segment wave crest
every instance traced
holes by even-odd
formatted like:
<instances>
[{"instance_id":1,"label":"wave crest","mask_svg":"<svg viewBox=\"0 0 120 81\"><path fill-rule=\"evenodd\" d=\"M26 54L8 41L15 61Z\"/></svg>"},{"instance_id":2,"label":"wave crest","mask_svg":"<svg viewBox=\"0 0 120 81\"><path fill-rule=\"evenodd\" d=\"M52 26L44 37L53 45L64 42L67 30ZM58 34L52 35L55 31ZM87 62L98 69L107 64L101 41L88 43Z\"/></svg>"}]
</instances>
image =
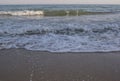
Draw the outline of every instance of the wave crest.
<instances>
[{"instance_id":1,"label":"wave crest","mask_svg":"<svg viewBox=\"0 0 120 81\"><path fill-rule=\"evenodd\" d=\"M0 15L4 15L15 16L37 16L37 15L41 16L45 13L42 11L30 11L26 10L24 11L0 11Z\"/></svg>"}]
</instances>

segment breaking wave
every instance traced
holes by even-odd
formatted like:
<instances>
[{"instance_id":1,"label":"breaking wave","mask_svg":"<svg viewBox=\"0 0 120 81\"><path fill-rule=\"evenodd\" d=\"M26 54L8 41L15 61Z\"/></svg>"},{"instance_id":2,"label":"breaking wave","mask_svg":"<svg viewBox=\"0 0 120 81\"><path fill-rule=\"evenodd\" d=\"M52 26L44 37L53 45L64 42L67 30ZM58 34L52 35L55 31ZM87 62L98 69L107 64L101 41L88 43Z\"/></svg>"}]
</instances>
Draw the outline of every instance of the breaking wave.
<instances>
[{"instance_id":1,"label":"breaking wave","mask_svg":"<svg viewBox=\"0 0 120 81\"><path fill-rule=\"evenodd\" d=\"M5 16L74 16L87 15L101 14L105 14L110 13L112 12L92 12L80 10L40 10L36 11L32 10L24 10L22 11L0 11L0 15Z\"/></svg>"}]
</instances>

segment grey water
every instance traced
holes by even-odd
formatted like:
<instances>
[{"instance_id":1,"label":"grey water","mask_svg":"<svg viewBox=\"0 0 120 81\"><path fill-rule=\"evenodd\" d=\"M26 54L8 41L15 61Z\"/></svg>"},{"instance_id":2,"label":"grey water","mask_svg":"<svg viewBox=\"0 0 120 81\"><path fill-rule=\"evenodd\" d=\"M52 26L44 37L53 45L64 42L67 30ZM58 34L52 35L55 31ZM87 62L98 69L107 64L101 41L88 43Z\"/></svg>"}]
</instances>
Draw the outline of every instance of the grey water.
<instances>
[{"instance_id":1,"label":"grey water","mask_svg":"<svg viewBox=\"0 0 120 81\"><path fill-rule=\"evenodd\" d=\"M101 5L103 4L99 5L92 4L94 5L90 4L74 4L68 5L70 4L66 5L61 5L63 4L59 5L58 4L54 5L56 4L50 5L46 5L48 4L44 5L0 5L0 11L16 11L20 10L18 11L23 10L80 10L78 9L91 11L106 12L104 11L109 12L115 12L120 11L120 5Z\"/></svg>"},{"instance_id":2,"label":"grey water","mask_svg":"<svg viewBox=\"0 0 120 81\"><path fill-rule=\"evenodd\" d=\"M2 13L16 14L12 16L6 15L0 15L0 49L20 48L24 48L28 50L34 50L56 52L95 52L99 51L101 52L116 51L120 51L120 5L81 5L75 4L77 5L0 5L0 14ZM79 15L73 16L61 16L47 17L39 15L34 15L30 16L25 14L34 14L38 13L35 11L44 11L47 10L67 10L80 10L88 12L110 12L107 14L95 14L85 15L77 16Z\"/></svg>"}]
</instances>

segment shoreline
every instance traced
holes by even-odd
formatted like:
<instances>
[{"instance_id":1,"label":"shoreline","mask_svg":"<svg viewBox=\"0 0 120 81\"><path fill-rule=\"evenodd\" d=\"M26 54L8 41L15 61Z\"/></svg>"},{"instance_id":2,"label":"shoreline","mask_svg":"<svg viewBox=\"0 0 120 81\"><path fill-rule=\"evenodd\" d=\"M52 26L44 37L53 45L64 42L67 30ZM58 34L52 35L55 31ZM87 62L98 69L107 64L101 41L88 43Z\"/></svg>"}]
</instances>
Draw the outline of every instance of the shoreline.
<instances>
[{"instance_id":1,"label":"shoreline","mask_svg":"<svg viewBox=\"0 0 120 81\"><path fill-rule=\"evenodd\" d=\"M69 52L71 51L65 52L57 52L53 51L55 52L47 51L35 50L31 50L23 48L12 48L6 49L7 48L3 49L0 49L0 51L4 51L13 50L13 51L18 50L28 51L35 52L39 52L40 54L40 52L44 53L57 54L67 54L65 53L70 54L74 54L72 53L77 54L82 54L82 53L86 54L90 53L88 54L99 54L97 53L103 54L101 53L105 54L109 53L107 54L112 53L119 53L120 51L116 50L117 51L95 51L91 52L93 51L89 52L90 51L84 52Z\"/></svg>"},{"instance_id":2,"label":"shoreline","mask_svg":"<svg viewBox=\"0 0 120 81\"><path fill-rule=\"evenodd\" d=\"M119 81L120 79L119 74L120 76L120 53L119 51L113 52L99 52L92 53L85 52L87 53L81 52L74 52L76 53L70 52L65 53L59 52L52 52L54 53L49 52L33 51L22 49L3 49L1 50L0 51L0 81Z\"/></svg>"}]
</instances>

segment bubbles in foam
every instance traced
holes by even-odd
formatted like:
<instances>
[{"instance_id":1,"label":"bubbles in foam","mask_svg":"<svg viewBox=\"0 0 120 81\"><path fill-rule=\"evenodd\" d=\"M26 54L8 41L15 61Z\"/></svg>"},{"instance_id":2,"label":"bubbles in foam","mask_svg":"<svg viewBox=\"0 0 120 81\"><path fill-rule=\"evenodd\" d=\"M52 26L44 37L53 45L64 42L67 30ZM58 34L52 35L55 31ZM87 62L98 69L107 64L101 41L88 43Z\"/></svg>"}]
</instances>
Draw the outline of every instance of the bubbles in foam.
<instances>
[{"instance_id":1,"label":"bubbles in foam","mask_svg":"<svg viewBox=\"0 0 120 81\"><path fill-rule=\"evenodd\" d=\"M5 15L18 16L36 16L34 15L38 16L36 15L43 16L44 14L44 12L42 11L31 11L26 10L22 11L0 11L0 15Z\"/></svg>"}]
</instances>

